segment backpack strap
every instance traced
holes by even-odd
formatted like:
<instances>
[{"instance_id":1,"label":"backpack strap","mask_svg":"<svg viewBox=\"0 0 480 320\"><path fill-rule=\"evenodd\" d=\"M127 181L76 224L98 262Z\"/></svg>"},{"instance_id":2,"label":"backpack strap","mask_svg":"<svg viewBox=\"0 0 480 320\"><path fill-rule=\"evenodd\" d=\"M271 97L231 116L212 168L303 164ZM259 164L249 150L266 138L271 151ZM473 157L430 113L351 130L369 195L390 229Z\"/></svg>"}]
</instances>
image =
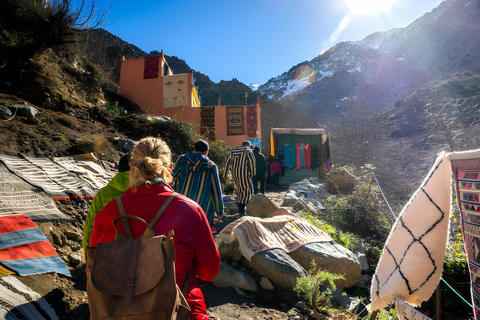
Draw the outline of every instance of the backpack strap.
<instances>
[{"instance_id":1,"label":"backpack strap","mask_svg":"<svg viewBox=\"0 0 480 320\"><path fill-rule=\"evenodd\" d=\"M173 192L158 211L154 217L149 224L150 227L153 228L155 224L162 215L167 207L176 196L179 193Z\"/></svg>"},{"instance_id":2,"label":"backpack strap","mask_svg":"<svg viewBox=\"0 0 480 320\"><path fill-rule=\"evenodd\" d=\"M128 237L128 238L132 239L133 237L130 226L128 221L127 220L129 219L121 219L123 220L122 222L124 227L125 233ZM117 198L116 199L117 205L121 216L125 216L126 215L124 207L122 202L121 197Z\"/></svg>"}]
</instances>

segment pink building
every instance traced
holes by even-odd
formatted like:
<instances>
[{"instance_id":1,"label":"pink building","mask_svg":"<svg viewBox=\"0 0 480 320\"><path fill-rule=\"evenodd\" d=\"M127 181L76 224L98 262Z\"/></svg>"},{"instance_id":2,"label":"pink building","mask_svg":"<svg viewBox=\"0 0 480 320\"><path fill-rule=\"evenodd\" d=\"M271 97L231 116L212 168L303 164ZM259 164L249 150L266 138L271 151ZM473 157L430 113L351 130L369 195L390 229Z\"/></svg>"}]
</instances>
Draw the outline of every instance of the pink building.
<instances>
[{"instance_id":1,"label":"pink building","mask_svg":"<svg viewBox=\"0 0 480 320\"><path fill-rule=\"evenodd\" d=\"M173 119L192 123L197 133L206 136L211 140L223 140L229 146L235 146L246 140L250 140L255 145L260 145L261 137L260 105L257 98L257 105L229 106L223 106L219 104L215 106L200 106L196 89L193 83L193 73L174 74L167 64L162 50L161 55L157 56L126 60L122 59L119 94L135 102L146 111L148 115L155 116L165 115Z\"/></svg>"}]
</instances>

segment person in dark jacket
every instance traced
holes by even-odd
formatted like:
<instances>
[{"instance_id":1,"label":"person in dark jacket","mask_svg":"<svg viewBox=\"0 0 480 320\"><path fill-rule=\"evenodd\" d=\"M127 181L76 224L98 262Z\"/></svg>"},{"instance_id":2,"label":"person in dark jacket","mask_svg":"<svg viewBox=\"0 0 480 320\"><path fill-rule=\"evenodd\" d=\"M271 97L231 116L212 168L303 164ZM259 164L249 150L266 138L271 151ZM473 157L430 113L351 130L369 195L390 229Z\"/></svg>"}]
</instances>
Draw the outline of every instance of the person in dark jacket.
<instances>
[{"instance_id":1,"label":"person in dark jacket","mask_svg":"<svg viewBox=\"0 0 480 320\"><path fill-rule=\"evenodd\" d=\"M255 146L253 150L253 152L255 157L256 167L256 175L251 179L253 180L254 194L257 194L259 191L258 187L258 183L260 183L260 193L265 194L266 179L268 175L268 169L265 157L261 152L260 148L261 147Z\"/></svg>"},{"instance_id":2,"label":"person in dark jacket","mask_svg":"<svg viewBox=\"0 0 480 320\"><path fill-rule=\"evenodd\" d=\"M224 207L220 181L217 167L215 163L208 158L209 145L207 141L203 140L198 140L195 145L193 153L184 154L179 157L172 171L173 181L172 186L175 191L184 195L197 202L203 209L211 226L213 226L213 222L215 214L220 221L223 215Z\"/></svg>"}]
</instances>

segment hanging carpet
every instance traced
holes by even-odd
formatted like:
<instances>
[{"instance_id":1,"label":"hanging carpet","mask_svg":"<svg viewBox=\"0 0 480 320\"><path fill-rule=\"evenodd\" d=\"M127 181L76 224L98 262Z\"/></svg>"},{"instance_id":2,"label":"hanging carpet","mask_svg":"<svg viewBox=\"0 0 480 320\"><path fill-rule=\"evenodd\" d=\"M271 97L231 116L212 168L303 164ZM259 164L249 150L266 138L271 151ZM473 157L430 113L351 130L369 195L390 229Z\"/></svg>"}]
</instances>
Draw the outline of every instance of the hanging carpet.
<instances>
[{"instance_id":1,"label":"hanging carpet","mask_svg":"<svg viewBox=\"0 0 480 320\"><path fill-rule=\"evenodd\" d=\"M51 272L55 272L69 276L71 276L70 271L41 230L25 215L13 215L9 216L4 216L0 217L0 263L8 269L12 270L23 276Z\"/></svg>"},{"instance_id":2,"label":"hanging carpet","mask_svg":"<svg viewBox=\"0 0 480 320\"><path fill-rule=\"evenodd\" d=\"M52 320L59 319L55 311L46 300L37 293L33 291L22 283L16 278L12 276L7 276L0 279L0 319L15 320L23 320L27 319L32 320L40 320L47 319Z\"/></svg>"},{"instance_id":3,"label":"hanging carpet","mask_svg":"<svg viewBox=\"0 0 480 320\"><path fill-rule=\"evenodd\" d=\"M53 199L46 194L41 188L35 187L13 174L0 162L0 217L2 216L16 214L25 214L31 219L36 221L61 220L72 220L59 211L55 204Z\"/></svg>"},{"instance_id":4,"label":"hanging carpet","mask_svg":"<svg viewBox=\"0 0 480 320\"><path fill-rule=\"evenodd\" d=\"M368 307L370 311L380 309L389 304L393 304L398 296L411 305L417 306L431 297L441 277L448 234L451 202L450 162L444 152L436 160L432 168L423 182L401 212L387 240L375 274L372 280L371 291L371 298L372 302Z\"/></svg>"},{"instance_id":5,"label":"hanging carpet","mask_svg":"<svg viewBox=\"0 0 480 320\"><path fill-rule=\"evenodd\" d=\"M94 197L95 192L89 184L79 178L74 174L67 171L63 168L55 163L47 157L43 156L34 156L21 154L20 157L9 155L4 153L0 153L0 159L9 170L29 183L35 186L42 188L45 192L56 200L68 200L77 197Z\"/></svg>"},{"instance_id":6,"label":"hanging carpet","mask_svg":"<svg viewBox=\"0 0 480 320\"><path fill-rule=\"evenodd\" d=\"M274 248L278 248L282 249L288 253L293 251L306 243L334 241L330 236L303 219L287 215L283 215L263 219L255 217L245 216L229 224L217 235L217 239L228 243L235 240L239 242L240 251L244 257L250 260L253 255L258 252Z\"/></svg>"}]
</instances>

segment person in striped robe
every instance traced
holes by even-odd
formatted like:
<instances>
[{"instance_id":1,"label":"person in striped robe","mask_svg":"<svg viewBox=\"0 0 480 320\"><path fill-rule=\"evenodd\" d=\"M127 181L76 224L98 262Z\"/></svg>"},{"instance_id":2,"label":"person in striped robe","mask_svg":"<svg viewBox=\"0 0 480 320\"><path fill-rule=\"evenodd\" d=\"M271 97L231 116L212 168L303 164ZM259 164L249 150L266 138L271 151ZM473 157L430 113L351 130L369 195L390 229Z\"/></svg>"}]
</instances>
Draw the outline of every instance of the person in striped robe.
<instances>
[{"instance_id":1,"label":"person in striped robe","mask_svg":"<svg viewBox=\"0 0 480 320\"><path fill-rule=\"evenodd\" d=\"M252 178L256 173L255 162L255 158L249 141L244 141L241 146L234 147L231 151L225 165L224 175L224 179L228 181L228 173L230 172L235 184L236 196L235 202L239 209L240 216L245 215L245 207L253 193L253 185Z\"/></svg>"},{"instance_id":2,"label":"person in striped robe","mask_svg":"<svg viewBox=\"0 0 480 320\"><path fill-rule=\"evenodd\" d=\"M197 202L203 209L212 228L215 214L220 221L224 211L224 207L220 181L217 167L215 163L208 158L209 145L207 141L203 140L198 140L194 147L194 152L182 155L178 159L172 171L173 181L172 186L176 192L180 193Z\"/></svg>"}]
</instances>

